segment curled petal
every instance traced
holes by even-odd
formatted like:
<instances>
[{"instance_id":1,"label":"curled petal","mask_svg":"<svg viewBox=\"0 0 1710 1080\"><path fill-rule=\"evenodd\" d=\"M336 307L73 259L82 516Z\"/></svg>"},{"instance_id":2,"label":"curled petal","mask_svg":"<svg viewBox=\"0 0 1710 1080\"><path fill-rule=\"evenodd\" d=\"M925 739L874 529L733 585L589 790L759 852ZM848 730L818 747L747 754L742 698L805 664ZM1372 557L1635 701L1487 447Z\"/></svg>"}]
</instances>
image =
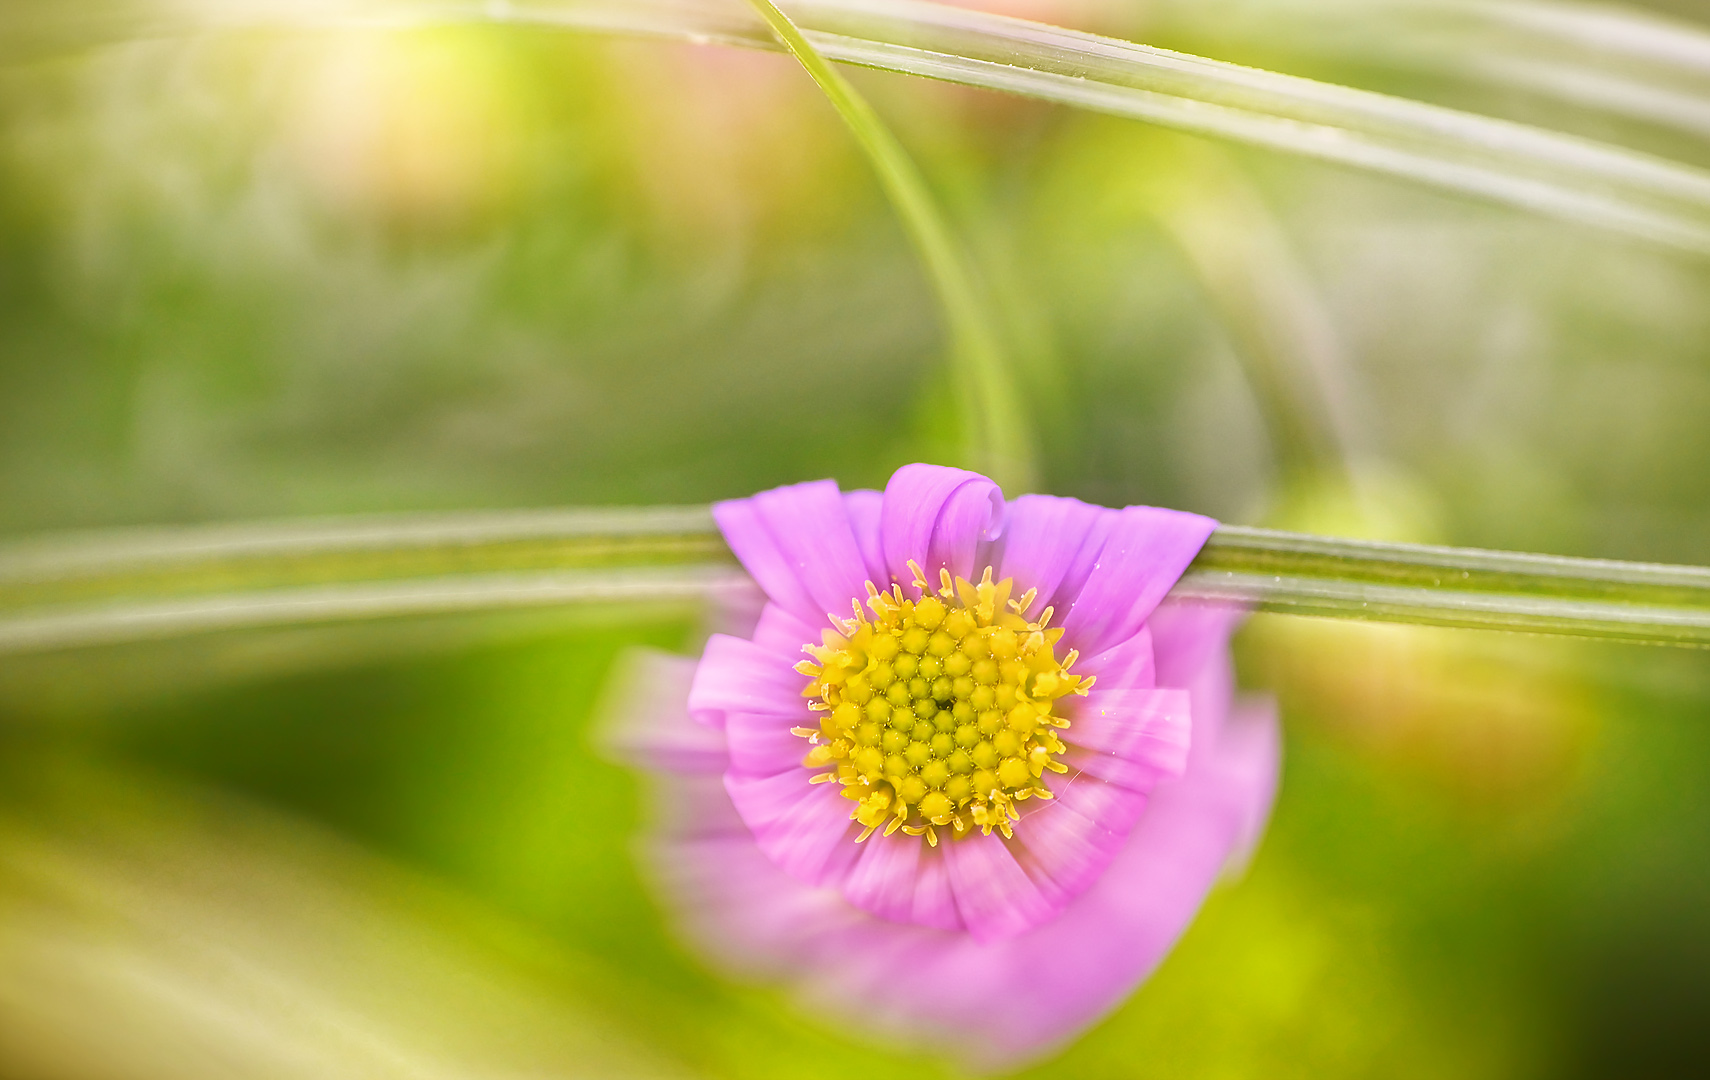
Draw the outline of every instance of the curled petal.
<instances>
[{"instance_id":1,"label":"curled petal","mask_svg":"<svg viewBox=\"0 0 1710 1080\"><path fill-rule=\"evenodd\" d=\"M916 464L899 469L886 487L880 523L880 536L885 565L892 579L907 584L913 576L907 565L911 560L920 564L933 582L940 569L948 569L953 576L978 577L976 562L981 546L1000 535L1003 517L1003 496L996 484L980 475L963 470Z\"/></svg>"},{"instance_id":2,"label":"curled petal","mask_svg":"<svg viewBox=\"0 0 1710 1080\"><path fill-rule=\"evenodd\" d=\"M714 504L714 517L733 552L772 601L802 619L818 625L829 614L844 616L851 597L861 596L869 573L851 526L842 495L834 481L825 480L778 488L747 498Z\"/></svg>"}]
</instances>

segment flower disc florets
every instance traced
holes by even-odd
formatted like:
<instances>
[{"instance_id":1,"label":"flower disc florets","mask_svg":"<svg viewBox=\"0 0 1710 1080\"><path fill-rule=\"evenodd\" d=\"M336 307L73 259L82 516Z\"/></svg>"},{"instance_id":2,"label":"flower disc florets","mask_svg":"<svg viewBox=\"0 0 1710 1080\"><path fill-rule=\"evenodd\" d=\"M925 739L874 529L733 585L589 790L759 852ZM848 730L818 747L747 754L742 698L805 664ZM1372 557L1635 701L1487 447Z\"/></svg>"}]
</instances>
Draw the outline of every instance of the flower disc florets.
<instances>
[{"instance_id":1,"label":"flower disc florets","mask_svg":"<svg viewBox=\"0 0 1710 1080\"><path fill-rule=\"evenodd\" d=\"M825 631L823 644L803 646L813 658L796 666L813 680L803 691L820 717L820 727L792 729L813 744L802 764L810 768L829 767L811 782L841 782L844 796L857 804L850 817L866 827L857 843L882 825L887 835L899 828L937 844L937 827L948 827L957 838L977 828L1011 837L1019 800L1052 797L1041 778L1045 770L1066 772L1056 758L1066 750L1055 731L1070 726L1058 701L1069 694L1085 695L1094 680L1068 674L1078 655L1071 650L1060 662L1053 650L1063 631L1047 627L1053 611L1047 607L1035 621L1026 617L1036 592L1011 600L1012 579L994 583L990 566L977 584L941 571L939 588L932 589L917 564L910 563L919 599L907 599L900 584L883 593L869 581L865 613L859 600L853 602L854 616Z\"/></svg>"}]
</instances>

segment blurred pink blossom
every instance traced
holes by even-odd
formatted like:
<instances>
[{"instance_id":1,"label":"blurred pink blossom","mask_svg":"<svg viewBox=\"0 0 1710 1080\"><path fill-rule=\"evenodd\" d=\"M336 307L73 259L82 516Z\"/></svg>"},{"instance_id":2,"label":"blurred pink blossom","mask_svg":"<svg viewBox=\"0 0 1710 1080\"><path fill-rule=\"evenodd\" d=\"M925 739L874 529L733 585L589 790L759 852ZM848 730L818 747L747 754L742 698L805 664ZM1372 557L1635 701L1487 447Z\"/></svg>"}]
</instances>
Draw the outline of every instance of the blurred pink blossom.
<instances>
[{"instance_id":1,"label":"blurred pink blossom","mask_svg":"<svg viewBox=\"0 0 1710 1080\"><path fill-rule=\"evenodd\" d=\"M614 738L627 759L656 776L664 811L646 850L666 903L691 941L732 971L792 985L823 1018L985 1067L1015 1064L1058 1045L1112 1009L1161 961L1225 866L1245 858L1267 818L1278 770L1278 732L1269 703L1235 701L1227 644L1240 611L1162 602L1215 525L1208 518L1142 506L1113 511L1064 498L1030 495L1007 503L991 480L958 470L916 464L898 471L884 492L842 492L829 480L787 487L715 507L719 527L768 600L749 638L715 634L700 661L654 656ZM1012 831L969 830L935 843L907 832L876 832L851 819L851 795L837 783L813 783L802 732L821 721L804 694L811 677L796 670L804 651L876 584L921 594L912 561L929 581L947 573L971 582L985 569L1038 593L1033 612L1050 605L1077 674L1096 677L1087 694L1063 698L1062 773L1034 770L1050 794L1018 803Z\"/></svg>"}]
</instances>

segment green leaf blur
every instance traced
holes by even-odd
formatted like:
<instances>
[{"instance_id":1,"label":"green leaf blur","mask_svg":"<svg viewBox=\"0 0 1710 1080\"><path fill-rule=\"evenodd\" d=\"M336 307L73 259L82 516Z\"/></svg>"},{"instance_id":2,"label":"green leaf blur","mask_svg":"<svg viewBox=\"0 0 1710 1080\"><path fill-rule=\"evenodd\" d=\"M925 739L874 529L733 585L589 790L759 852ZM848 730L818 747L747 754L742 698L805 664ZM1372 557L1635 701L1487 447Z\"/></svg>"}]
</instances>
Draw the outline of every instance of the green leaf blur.
<instances>
[{"instance_id":1,"label":"green leaf blur","mask_svg":"<svg viewBox=\"0 0 1710 1080\"><path fill-rule=\"evenodd\" d=\"M707 502L820 475L875 486L904 461L951 457L963 436L934 295L868 166L813 85L786 55L510 26L311 29L250 26L217 33L39 34L0 65L0 535L337 514ZM949 1066L895 1054L756 987L727 984L676 945L630 854L644 805L633 776L599 757L593 735L613 667L633 645L692 651L708 627L680 605L386 620L51 653L0 669L0 1076L388 1075L941 1076ZM1101 503L1174 505L1236 524L1612 558L1710 565L1710 269L1701 257L1379 174L952 85L857 69L846 72L912 155L986 284L1038 439L1043 489ZM1508 637L1484 631L1342 626L1266 614L1252 619L1237 656L1247 684L1280 695L1289 735L1277 815L1247 874L1219 890L1159 973L1104 1023L1028 1076L1686 1076L1710 1064L1710 682L1701 653ZM1452 19L1409 4L1031 2L1008 12L1530 124L1704 169L1710 92L1699 77L1571 32L1585 8L1468 4ZM1706 31L1640 12L1633 23L1699 43ZM1606 96L1563 70L1665 92Z\"/></svg>"}]
</instances>

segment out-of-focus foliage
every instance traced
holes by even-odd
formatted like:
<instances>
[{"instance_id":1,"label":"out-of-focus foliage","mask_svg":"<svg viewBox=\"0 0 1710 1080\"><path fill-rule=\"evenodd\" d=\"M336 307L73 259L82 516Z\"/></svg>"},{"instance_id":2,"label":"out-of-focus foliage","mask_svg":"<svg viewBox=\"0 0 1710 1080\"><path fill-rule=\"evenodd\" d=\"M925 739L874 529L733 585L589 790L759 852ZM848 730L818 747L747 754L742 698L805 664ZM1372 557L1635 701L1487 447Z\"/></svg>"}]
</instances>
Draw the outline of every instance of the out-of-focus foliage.
<instances>
[{"instance_id":1,"label":"out-of-focus foliage","mask_svg":"<svg viewBox=\"0 0 1710 1080\"><path fill-rule=\"evenodd\" d=\"M233 33L46 51L0 67L0 532L344 512L593 503L698 503L821 475L872 485L902 461L943 455L952 407L932 297L874 181L831 110L787 57L529 31ZM0 682L0 907L0 1076L360 1075L382 1053L400 1076L473 1069L748 1077L938 1075L939 1065L891 1057L754 989L720 984L674 946L627 859L637 809L630 777L596 758L585 728L613 659L628 644L692 648L700 630L676 614L607 612L596 623L404 624L44 657ZM1039 432L1047 489L1108 504L1162 503L1241 522L1576 554L1710 564L1710 268L1701 262L1383 180L1009 98L855 71L929 178L987 278ZM1677 1074L1710 1061L1710 733L1702 656L1311 624L1262 616L1244 641L1244 677L1279 690L1291 736L1273 829L1241 884L1216 896L1156 979L1040 1076ZM1454 32L1419 30L1418 8L1108 4L1023 11L1212 55L1538 122L1701 163L1702 135L1454 66ZM1327 449L1290 441L1290 401L1332 438ZM1385 34L1414 44L1404 57L1356 44ZM321 1002L314 1015L264 1005Z\"/></svg>"},{"instance_id":2,"label":"out-of-focus foliage","mask_svg":"<svg viewBox=\"0 0 1710 1080\"><path fill-rule=\"evenodd\" d=\"M336 1077L583 1074L666 1078L690 1075L683 1067L613 1029L623 978L504 929L482 910L447 898L417 878L299 824L279 820L237 800L184 790L124 772L22 753L7 763L8 803L0 835L0 908L6 915L0 954L0 996L9 1020L1 1046L9 1069L18 1073L139 1077L252 1076ZM631 989L628 1012L646 999Z\"/></svg>"}]
</instances>

